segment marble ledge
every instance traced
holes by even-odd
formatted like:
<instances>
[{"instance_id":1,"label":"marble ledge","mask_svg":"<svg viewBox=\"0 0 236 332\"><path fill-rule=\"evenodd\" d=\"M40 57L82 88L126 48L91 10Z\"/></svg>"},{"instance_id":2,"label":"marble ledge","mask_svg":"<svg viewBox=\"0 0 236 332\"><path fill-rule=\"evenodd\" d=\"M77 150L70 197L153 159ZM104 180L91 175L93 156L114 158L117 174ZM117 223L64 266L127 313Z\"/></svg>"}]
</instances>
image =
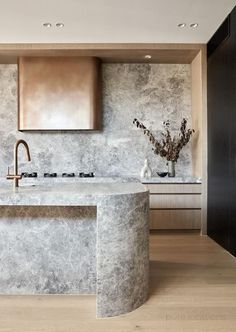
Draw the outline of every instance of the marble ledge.
<instances>
[{"instance_id":1,"label":"marble ledge","mask_svg":"<svg viewBox=\"0 0 236 332\"><path fill-rule=\"evenodd\" d=\"M45 183L35 184L25 184L21 183L21 186L17 188L12 188L12 182L10 186L5 184L0 185L0 206L18 205L38 206L36 205L45 206L95 206L100 204L105 199L112 196L135 195L149 193L141 183L129 182L114 182L94 183L90 182L84 183L76 182L78 183L60 183L62 182L54 183L50 182L46 186Z\"/></svg>"},{"instance_id":2,"label":"marble ledge","mask_svg":"<svg viewBox=\"0 0 236 332\"><path fill-rule=\"evenodd\" d=\"M139 178L132 176L123 177L113 176L107 177L103 176L93 177L86 177L82 178L78 177L67 177L69 178L59 176L54 178L53 177L49 178L45 178L41 176L36 177L38 178L23 178L19 181L19 185L22 187L26 185L43 185L47 186L48 185L50 186L54 184L66 184L87 183L123 183L130 182L135 183L133 182L140 183L140 178ZM5 186L11 186L12 184L12 180L8 180L4 177L0 177L0 188L3 184Z\"/></svg>"},{"instance_id":3,"label":"marble ledge","mask_svg":"<svg viewBox=\"0 0 236 332\"><path fill-rule=\"evenodd\" d=\"M80 177L68 178L59 177L53 178L46 178L42 177L32 178L22 178L20 181L20 186L24 187L26 185L41 185L50 186L54 184L66 184L87 183L123 183L130 182L135 183L152 184L150 183L158 184L158 183L162 184L175 183L180 184L184 183L189 184L201 184L202 182L201 178L193 177L177 177L171 178L167 176L163 178L161 177L142 178L135 176L129 175L131 176L122 177L116 176L104 177L100 176L91 178L78 178ZM0 187L3 185L10 186L12 185L11 181L5 179L7 178L0 177Z\"/></svg>"},{"instance_id":4,"label":"marble ledge","mask_svg":"<svg viewBox=\"0 0 236 332\"><path fill-rule=\"evenodd\" d=\"M202 182L201 178L193 177L170 177L166 176L168 177L158 177L144 178L139 181L144 184L201 184Z\"/></svg>"}]
</instances>

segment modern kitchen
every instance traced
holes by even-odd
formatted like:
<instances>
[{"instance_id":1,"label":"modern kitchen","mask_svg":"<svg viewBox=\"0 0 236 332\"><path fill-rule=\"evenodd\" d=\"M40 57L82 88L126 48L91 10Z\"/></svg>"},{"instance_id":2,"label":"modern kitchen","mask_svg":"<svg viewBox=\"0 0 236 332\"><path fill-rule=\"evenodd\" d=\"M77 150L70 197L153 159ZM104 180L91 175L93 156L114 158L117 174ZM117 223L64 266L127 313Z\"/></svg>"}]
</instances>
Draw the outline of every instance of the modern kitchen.
<instances>
[{"instance_id":1,"label":"modern kitchen","mask_svg":"<svg viewBox=\"0 0 236 332\"><path fill-rule=\"evenodd\" d=\"M94 7L92 1L85 2L69 0L70 7L64 0L60 0L55 11L56 1L52 0L35 5L23 0L27 14L16 0L2 4L3 33L0 37L0 321L0 331L155 331L235 331L236 300L236 238L234 216L234 116L236 77L235 56L236 1L215 1L215 13L210 15L213 5L211 0L198 2L181 0L177 3L150 0L146 3L131 4L102 0ZM163 26L170 8L174 9L169 32ZM10 27L18 22L19 29Z\"/></svg>"}]
</instances>

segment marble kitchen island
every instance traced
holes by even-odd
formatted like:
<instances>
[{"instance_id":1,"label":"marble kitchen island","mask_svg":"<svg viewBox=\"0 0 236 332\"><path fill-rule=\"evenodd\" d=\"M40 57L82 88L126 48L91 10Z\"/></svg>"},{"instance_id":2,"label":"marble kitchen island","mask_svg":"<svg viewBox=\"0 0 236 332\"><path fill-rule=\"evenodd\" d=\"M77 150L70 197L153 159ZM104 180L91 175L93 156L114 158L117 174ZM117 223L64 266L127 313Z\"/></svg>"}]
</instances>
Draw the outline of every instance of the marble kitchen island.
<instances>
[{"instance_id":1,"label":"marble kitchen island","mask_svg":"<svg viewBox=\"0 0 236 332\"><path fill-rule=\"evenodd\" d=\"M103 317L114 316L132 311L144 303L148 296L148 283L149 261L148 247L149 229L148 215L149 207L149 193L140 183L56 183L52 185L25 185L13 190L11 186L0 185L0 294L24 294L28 295L41 294L96 294L97 308L97 317Z\"/></svg>"}]
</instances>

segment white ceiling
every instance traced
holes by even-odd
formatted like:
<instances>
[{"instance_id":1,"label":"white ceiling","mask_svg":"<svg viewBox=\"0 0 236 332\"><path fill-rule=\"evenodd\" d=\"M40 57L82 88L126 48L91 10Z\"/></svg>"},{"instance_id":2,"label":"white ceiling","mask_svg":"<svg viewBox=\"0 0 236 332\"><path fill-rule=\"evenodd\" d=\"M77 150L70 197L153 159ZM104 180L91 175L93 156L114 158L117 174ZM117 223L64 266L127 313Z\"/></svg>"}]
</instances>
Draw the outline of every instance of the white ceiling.
<instances>
[{"instance_id":1,"label":"white ceiling","mask_svg":"<svg viewBox=\"0 0 236 332\"><path fill-rule=\"evenodd\" d=\"M128 42L133 43L206 43L236 4L236 0L36 0L0 0L0 43L46 43L50 42L57 43L124 43ZM54 25L58 22L63 22L66 26L61 29L55 27L49 28L42 27L42 22L50 22ZM195 29L190 29L188 24L199 22L199 27ZM180 29L176 24L186 22L187 27Z\"/></svg>"}]
</instances>

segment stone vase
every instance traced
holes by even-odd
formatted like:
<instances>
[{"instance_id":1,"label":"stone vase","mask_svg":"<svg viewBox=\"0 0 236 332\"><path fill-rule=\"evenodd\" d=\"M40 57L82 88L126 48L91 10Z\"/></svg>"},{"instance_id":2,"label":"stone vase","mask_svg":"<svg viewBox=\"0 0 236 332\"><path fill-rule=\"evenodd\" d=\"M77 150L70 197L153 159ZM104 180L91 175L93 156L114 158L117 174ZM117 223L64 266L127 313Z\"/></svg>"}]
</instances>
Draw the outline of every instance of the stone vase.
<instances>
[{"instance_id":1,"label":"stone vase","mask_svg":"<svg viewBox=\"0 0 236 332\"><path fill-rule=\"evenodd\" d=\"M148 162L147 157L144 162L144 165L141 171L141 178L151 178L152 172Z\"/></svg>"},{"instance_id":2,"label":"stone vase","mask_svg":"<svg viewBox=\"0 0 236 332\"><path fill-rule=\"evenodd\" d=\"M168 161L168 177L175 177L175 162L173 161Z\"/></svg>"}]
</instances>

